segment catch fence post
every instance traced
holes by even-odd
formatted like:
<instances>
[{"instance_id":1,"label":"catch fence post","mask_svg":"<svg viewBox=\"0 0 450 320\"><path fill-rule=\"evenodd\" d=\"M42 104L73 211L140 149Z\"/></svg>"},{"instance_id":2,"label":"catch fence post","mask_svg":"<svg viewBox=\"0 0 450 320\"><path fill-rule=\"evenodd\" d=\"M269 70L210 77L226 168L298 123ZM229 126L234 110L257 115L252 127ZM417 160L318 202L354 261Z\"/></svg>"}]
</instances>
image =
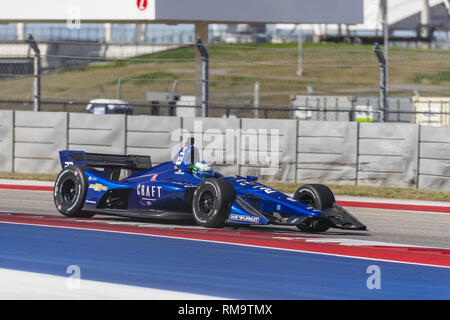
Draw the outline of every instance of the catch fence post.
<instances>
[{"instance_id":1,"label":"catch fence post","mask_svg":"<svg viewBox=\"0 0 450 320\"><path fill-rule=\"evenodd\" d=\"M33 64L34 68L33 73L34 80L33 85L33 105L34 111L40 112L41 108L41 84L40 80L41 72L41 62L40 51L37 44L31 33L26 41L34 52Z\"/></svg>"},{"instance_id":2,"label":"catch fence post","mask_svg":"<svg viewBox=\"0 0 450 320\"><path fill-rule=\"evenodd\" d=\"M209 57L208 52L205 46L202 42L200 38L198 38L196 44L197 48L202 56L202 117L208 117L209 113Z\"/></svg>"},{"instance_id":3,"label":"catch fence post","mask_svg":"<svg viewBox=\"0 0 450 320\"><path fill-rule=\"evenodd\" d=\"M259 98L260 84L259 82L255 82L254 89L254 116L255 118L259 118Z\"/></svg>"},{"instance_id":4,"label":"catch fence post","mask_svg":"<svg viewBox=\"0 0 450 320\"><path fill-rule=\"evenodd\" d=\"M378 43L375 43L374 50L380 64L380 79L379 92L380 90L379 102L381 111L380 116L380 122L385 122L385 115L387 108L387 88L386 65L386 60L380 48Z\"/></svg>"}]
</instances>

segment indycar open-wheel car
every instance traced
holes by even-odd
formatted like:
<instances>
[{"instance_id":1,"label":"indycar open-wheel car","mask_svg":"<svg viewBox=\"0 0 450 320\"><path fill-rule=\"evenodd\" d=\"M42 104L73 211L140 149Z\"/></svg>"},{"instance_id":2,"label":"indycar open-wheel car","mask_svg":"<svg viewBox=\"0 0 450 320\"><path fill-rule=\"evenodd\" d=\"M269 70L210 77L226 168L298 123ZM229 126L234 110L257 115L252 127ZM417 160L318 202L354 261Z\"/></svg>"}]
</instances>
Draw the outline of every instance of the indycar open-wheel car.
<instances>
[{"instance_id":1,"label":"indycar open-wheel car","mask_svg":"<svg viewBox=\"0 0 450 320\"><path fill-rule=\"evenodd\" d=\"M242 177L237 175L226 177L203 164L197 165L198 153L191 138L191 143L183 147L172 160L152 167L150 156L100 154L69 150L60 151L60 159L63 168L55 181L54 194L55 205L59 212L67 217L89 218L96 214L123 216L129 217L174 219L185 218L193 219L198 225L206 227L222 227L226 225L263 225L270 224L295 226L303 232L323 232L330 228L349 230L367 230L365 226L336 202L333 194L327 186L319 184L309 184L299 187L293 196L288 195L257 182L257 177L252 176ZM207 167L209 176L201 177L197 168Z\"/></svg>"}]
</instances>

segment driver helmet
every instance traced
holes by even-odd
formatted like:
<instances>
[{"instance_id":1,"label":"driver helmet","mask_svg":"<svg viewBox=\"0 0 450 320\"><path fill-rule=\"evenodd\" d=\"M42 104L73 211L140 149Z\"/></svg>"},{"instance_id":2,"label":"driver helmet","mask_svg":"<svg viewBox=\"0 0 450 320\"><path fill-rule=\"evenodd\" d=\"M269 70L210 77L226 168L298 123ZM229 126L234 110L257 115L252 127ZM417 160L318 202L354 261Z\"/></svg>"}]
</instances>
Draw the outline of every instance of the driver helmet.
<instances>
[{"instance_id":1,"label":"driver helmet","mask_svg":"<svg viewBox=\"0 0 450 320\"><path fill-rule=\"evenodd\" d=\"M209 178L214 176L214 173L213 166L207 162L203 161L199 162L196 162L192 167L192 174L196 177L200 179L202 179Z\"/></svg>"}]
</instances>

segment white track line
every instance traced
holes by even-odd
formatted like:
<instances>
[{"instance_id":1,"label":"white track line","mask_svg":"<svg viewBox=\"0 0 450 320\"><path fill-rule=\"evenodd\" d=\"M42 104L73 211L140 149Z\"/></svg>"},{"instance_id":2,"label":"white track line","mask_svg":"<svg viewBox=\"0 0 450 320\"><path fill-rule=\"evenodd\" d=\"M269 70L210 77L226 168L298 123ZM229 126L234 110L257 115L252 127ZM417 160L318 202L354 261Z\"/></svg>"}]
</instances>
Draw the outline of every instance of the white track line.
<instances>
[{"instance_id":1,"label":"white track line","mask_svg":"<svg viewBox=\"0 0 450 320\"><path fill-rule=\"evenodd\" d=\"M95 300L99 299L114 300L118 299L123 300L210 300L225 299L217 297L173 291L117 284L82 279L82 270L80 270L80 279L73 278L72 274L68 274L67 277L38 273L13 270L0 268L0 300L55 300L59 299L68 300Z\"/></svg>"}]
</instances>

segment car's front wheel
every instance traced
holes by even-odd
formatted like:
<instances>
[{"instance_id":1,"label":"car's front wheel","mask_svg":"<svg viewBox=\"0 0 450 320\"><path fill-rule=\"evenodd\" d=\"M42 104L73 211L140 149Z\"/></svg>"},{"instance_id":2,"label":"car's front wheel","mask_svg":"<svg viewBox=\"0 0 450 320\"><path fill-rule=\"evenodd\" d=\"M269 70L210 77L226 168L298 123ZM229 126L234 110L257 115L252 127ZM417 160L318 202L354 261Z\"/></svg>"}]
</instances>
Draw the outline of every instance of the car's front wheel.
<instances>
[{"instance_id":1,"label":"car's front wheel","mask_svg":"<svg viewBox=\"0 0 450 320\"><path fill-rule=\"evenodd\" d=\"M335 198L331 190L327 186L320 184L307 184L299 188L294 195L294 199L295 199L321 211L322 211L328 208L332 208L335 202ZM302 231L307 232L323 232L330 228L330 223L328 219L320 218L317 219L313 218L306 218L302 223L296 226Z\"/></svg>"},{"instance_id":2,"label":"car's front wheel","mask_svg":"<svg viewBox=\"0 0 450 320\"><path fill-rule=\"evenodd\" d=\"M194 192L192 204L193 214L196 223L202 226L209 227L223 227L230 213L232 204L235 200L236 196L235 190L231 183L227 181L219 179L210 178L203 180Z\"/></svg>"}]
</instances>

